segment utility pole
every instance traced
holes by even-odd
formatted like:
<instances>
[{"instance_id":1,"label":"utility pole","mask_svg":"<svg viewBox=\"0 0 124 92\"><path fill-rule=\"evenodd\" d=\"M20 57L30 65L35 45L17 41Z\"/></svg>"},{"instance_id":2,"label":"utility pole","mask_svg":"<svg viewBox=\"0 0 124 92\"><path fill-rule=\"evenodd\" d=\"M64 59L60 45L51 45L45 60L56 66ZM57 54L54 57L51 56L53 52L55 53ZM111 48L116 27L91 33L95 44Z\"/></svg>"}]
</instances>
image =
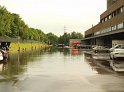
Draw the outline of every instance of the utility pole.
<instances>
[{"instance_id":1,"label":"utility pole","mask_svg":"<svg viewBox=\"0 0 124 92\"><path fill-rule=\"evenodd\" d=\"M64 35L65 35L67 28L68 27L64 26ZM63 42L64 46L66 42L65 41L65 37L62 39L64 40Z\"/></svg>"},{"instance_id":2,"label":"utility pole","mask_svg":"<svg viewBox=\"0 0 124 92\"><path fill-rule=\"evenodd\" d=\"M64 34L66 32L67 28L68 27L64 26Z\"/></svg>"}]
</instances>

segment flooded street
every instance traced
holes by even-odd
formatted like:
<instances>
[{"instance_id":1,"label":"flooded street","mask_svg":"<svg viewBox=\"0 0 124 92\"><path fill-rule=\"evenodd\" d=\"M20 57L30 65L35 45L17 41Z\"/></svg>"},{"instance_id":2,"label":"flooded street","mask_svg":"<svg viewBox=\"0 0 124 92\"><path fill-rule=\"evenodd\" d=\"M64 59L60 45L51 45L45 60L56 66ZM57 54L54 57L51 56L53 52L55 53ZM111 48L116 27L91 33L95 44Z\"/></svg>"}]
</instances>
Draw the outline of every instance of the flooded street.
<instances>
[{"instance_id":1,"label":"flooded street","mask_svg":"<svg viewBox=\"0 0 124 92\"><path fill-rule=\"evenodd\" d=\"M11 54L7 63L1 63L0 66L0 92L123 92L124 90L124 74L123 72L119 73L115 72L110 66L108 62L106 61L108 63L103 63L104 62L99 60L95 62L92 58L92 56L84 54L82 51L80 51L73 49L70 50L66 49L65 50L61 49L45 49L47 50L42 50L29 52L20 54L12 55ZM97 63L97 62L101 62L101 63Z\"/></svg>"}]
</instances>

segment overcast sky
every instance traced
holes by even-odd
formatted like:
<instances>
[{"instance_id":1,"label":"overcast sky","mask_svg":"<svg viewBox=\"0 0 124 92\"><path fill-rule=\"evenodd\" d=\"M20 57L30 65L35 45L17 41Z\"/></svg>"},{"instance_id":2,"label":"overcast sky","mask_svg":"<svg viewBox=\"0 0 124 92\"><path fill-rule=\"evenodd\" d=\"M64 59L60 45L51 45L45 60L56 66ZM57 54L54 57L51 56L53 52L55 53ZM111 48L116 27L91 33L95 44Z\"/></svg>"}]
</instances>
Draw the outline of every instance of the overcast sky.
<instances>
[{"instance_id":1,"label":"overcast sky","mask_svg":"<svg viewBox=\"0 0 124 92\"><path fill-rule=\"evenodd\" d=\"M100 18L100 14L104 12L106 9L106 0L0 0L0 5L4 6L6 7L8 11L19 14L21 17L25 22L27 24L31 27L41 29L44 33L52 32L57 35L60 35L64 33L64 26L66 27L65 30L66 32L70 32L74 31L83 33L83 32L92 27L92 24L95 25L99 22Z\"/></svg>"}]
</instances>

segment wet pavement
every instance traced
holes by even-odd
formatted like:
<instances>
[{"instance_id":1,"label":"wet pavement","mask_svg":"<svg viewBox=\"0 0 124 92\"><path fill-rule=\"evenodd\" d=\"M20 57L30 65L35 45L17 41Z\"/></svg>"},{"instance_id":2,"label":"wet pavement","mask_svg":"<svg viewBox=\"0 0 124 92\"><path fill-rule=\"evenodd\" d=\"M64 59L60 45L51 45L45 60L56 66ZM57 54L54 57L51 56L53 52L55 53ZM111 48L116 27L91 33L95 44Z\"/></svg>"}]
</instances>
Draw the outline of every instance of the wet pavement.
<instances>
[{"instance_id":1,"label":"wet pavement","mask_svg":"<svg viewBox=\"0 0 124 92\"><path fill-rule=\"evenodd\" d=\"M119 72L115 71L112 67L112 65L115 65L115 61L114 63L109 60L104 60L98 59L98 55L93 58L93 56L88 54L84 54L84 52L83 51L79 51L75 49L48 49L35 51L25 53L21 53L13 55L10 55L9 60L5 63L1 63L0 66L0 92L124 92L124 75L123 71ZM117 67L121 68L119 66L120 64L122 69L123 67L123 61L122 61L116 64L116 69Z\"/></svg>"}]
</instances>

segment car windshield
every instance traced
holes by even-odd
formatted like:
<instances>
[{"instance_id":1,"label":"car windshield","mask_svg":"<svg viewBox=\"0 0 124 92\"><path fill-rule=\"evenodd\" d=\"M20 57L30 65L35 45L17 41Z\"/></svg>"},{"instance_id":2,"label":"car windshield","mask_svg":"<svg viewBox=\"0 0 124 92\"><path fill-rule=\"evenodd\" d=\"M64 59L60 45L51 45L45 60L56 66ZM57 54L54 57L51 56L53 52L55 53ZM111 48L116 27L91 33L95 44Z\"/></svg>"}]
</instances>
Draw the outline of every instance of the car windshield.
<instances>
[{"instance_id":1,"label":"car windshield","mask_svg":"<svg viewBox=\"0 0 124 92\"><path fill-rule=\"evenodd\" d=\"M116 48L116 49L121 47L121 45L118 45L114 47Z\"/></svg>"},{"instance_id":2,"label":"car windshield","mask_svg":"<svg viewBox=\"0 0 124 92\"><path fill-rule=\"evenodd\" d=\"M124 45L118 45L113 48L117 49L124 49Z\"/></svg>"}]
</instances>

